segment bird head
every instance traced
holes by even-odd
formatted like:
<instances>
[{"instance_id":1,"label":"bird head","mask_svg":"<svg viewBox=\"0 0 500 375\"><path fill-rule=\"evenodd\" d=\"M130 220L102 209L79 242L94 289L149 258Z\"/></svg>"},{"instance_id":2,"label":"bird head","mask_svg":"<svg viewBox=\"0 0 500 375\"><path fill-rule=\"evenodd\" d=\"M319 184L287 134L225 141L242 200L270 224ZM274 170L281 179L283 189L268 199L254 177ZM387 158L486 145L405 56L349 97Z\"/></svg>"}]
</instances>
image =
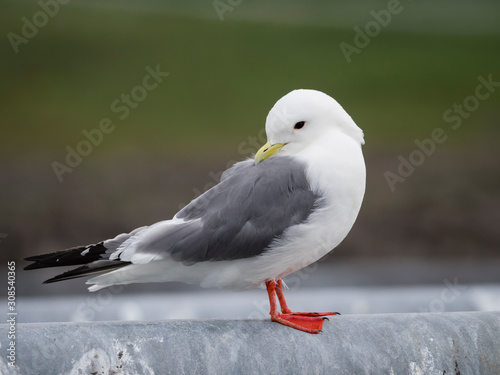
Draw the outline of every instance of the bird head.
<instances>
[{"instance_id":1,"label":"bird head","mask_svg":"<svg viewBox=\"0 0 500 375\"><path fill-rule=\"evenodd\" d=\"M270 111L266 120L266 130L268 141L257 153L255 159L256 164L276 154L287 155L295 154L321 140L326 135L336 131L345 134L360 144L364 144L363 132L335 99L320 91L305 89L299 89L291 92L279 99Z\"/></svg>"}]
</instances>

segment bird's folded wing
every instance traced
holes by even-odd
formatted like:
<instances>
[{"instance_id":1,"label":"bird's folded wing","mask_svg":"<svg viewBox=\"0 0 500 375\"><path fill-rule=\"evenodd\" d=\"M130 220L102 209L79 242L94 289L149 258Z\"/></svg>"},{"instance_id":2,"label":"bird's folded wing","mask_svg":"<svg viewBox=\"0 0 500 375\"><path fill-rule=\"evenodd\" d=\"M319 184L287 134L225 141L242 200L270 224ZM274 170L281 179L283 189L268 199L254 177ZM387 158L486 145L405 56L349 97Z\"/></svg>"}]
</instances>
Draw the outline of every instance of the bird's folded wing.
<instances>
[{"instance_id":1,"label":"bird's folded wing","mask_svg":"<svg viewBox=\"0 0 500 375\"><path fill-rule=\"evenodd\" d=\"M105 247L112 246L116 249L109 258L136 263L146 263L153 260L170 259L188 264L206 261L217 261L247 258L259 255L266 251L273 240L280 237L288 227L305 222L318 203L320 197L312 191L306 176L305 164L292 157L273 157L257 165L251 160L240 162L224 173L220 183L193 201L178 213L173 220L165 221L135 231L117 246L116 239L104 242Z\"/></svg>"}]
</instances>

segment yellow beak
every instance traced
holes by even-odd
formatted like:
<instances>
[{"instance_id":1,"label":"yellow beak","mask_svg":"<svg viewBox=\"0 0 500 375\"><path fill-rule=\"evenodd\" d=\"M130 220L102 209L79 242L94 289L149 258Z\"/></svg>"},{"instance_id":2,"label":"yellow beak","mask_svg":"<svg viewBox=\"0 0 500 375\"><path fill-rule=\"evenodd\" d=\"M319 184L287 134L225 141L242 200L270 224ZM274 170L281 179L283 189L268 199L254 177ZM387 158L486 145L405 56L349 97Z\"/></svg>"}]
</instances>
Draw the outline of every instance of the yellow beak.
<instances>
[{"instance_id":1,"label":"yellow beak","mask_svg":"<svg viewBox=\"0 0 500 375\"><path fill-rule=\"evenodd\" d=\"M271 145L269 141L256 153L255 158L255 165L272 156L281 150L285 145L283 143Z\"/></svg>"}]
</instances>

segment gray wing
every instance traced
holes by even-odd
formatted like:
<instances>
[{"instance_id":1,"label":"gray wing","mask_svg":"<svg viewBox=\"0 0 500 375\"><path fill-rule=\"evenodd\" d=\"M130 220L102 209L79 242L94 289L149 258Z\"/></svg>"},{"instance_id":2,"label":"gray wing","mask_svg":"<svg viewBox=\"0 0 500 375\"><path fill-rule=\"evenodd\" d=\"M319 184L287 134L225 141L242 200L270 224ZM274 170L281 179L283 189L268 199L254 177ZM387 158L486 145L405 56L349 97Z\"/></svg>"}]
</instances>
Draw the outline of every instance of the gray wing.
<instances>
[{"instance_id":1,"label":"gray wing","mask_svg":"<svg viewBox=\"0 0 500 375\"><path fill-rule=\"evenodd\" d=\"M311 190L305 174L305 165L291 157L273 157L265 160L257 165L251 160L238 163L224 173L220 183L193 201L174 217L185 220L174 225L165 222L157 227L154 225L146 229L148 239L134 253L144 259L162 259L164 254L169 254L174 260L189 264L205 261L216 261L240 259L256 256L264 252L275 238L279 238L288 227L304 222L314 209L319 197Z\"/></svg>"}]
</instances>

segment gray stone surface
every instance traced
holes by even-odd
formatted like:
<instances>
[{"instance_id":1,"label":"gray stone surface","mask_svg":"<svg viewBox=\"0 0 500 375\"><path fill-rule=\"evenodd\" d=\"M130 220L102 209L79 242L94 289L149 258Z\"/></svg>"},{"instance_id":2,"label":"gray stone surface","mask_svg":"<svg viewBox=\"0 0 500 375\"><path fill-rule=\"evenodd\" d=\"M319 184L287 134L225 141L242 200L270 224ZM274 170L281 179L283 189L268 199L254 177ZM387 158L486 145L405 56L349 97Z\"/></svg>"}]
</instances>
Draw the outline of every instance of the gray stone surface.
<instances>
[{"instance_id":1,"label":"gray stone surface","mask_svg":"<svg viewBox=\"0 0 500 375\"><path fill-rule=\"evenodd\" d=\"M419 375L440 374L500 374L500 312L370 315L345 315L331 318L320 335L307 334L266 320L228 320L137 322L58 323L17 324L16 369L8 368L6 359L8 326L0 325L0 340L1 344L0 373L5 374L209 374L411 374Z\"/></svg>"}]
</instances>

